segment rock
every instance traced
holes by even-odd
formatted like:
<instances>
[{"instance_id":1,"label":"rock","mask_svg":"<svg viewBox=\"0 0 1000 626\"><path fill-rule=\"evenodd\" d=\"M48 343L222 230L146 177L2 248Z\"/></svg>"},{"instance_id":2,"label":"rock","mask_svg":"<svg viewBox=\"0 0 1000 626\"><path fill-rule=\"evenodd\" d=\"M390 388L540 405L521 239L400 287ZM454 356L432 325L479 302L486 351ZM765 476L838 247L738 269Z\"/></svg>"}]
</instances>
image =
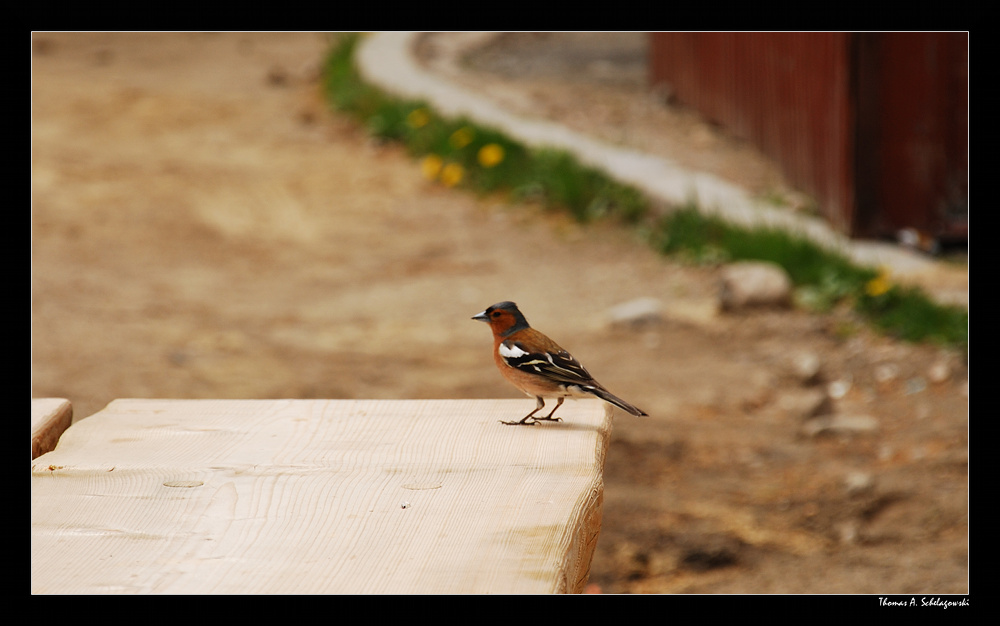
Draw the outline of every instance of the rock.
<instances>
[{"instance_id":1,"label":"rock","mask_svg":"<svg viewBox=\"0 0 1000 626\"><path fill-rule=\"evenodd\" d=\"M825 415L810 419L803 426L802 432L806 435L812 437L827 434L861 434L871 432L877 429L878 423L876 419L868 415Z\"/></svg>"},{"instance_id":2,"label":"rock","mask_svg":"<svg viewBox=\"0 0 1000 626\"><path fill-rule=\"evenodd\" d=\"M780 409L791 418L803 420L822 415L832 413L832 405L829 397L823 389L812 388L810 389L800 389L784 392L778 400L777 404Z\"/></svg>"},{"instance_id":3,"label":"rock","mask_svg":"<svg viewBox=\"0 0 1000 626\"><path fill-rule=\"evenodd\" d=\"M905 388L905 394L910 395L919 393L925 390L927 386L926 382L923 378L918 376L906 381Z\"/></svg>"},{"instance_id":4,"label":"rock","mask_svg":"<svg viewBox=\"0 0 1000 626\"><path fill-rule=\"evenodd\" d=\"M810 384L818 381L821 368L821 360L817 354L810 352L802 352L793 356L791 362L792 371L795 377L804 384Z\"/></svg>"},{"instance_id":5,"label":"rock","mask_svg":"<svg viewBox=\"0 0 1000 626\"><path fill-rule=\"evenodd\" d=\"M636 329L657 325L663 321L661 302L654 298L639 298L612 307L608 312L609 319L612 326L625 327Z\"/></svg>"},{"instance_id":6,"label":"rock","mask_svg":"<svg viewBox=\"0 0 1000 626\"><path fill-rule=\"evenodd\" d=\"M830 397L834 399L840 399L844 397L851 388L851 380L847 378L841 379L830 382L827 387L827 391Z\"/></svg>"},{"instance_id":7,"label":"rock","mask_svg":"<svg viewBox=\"0 0 1000 626\"><path fill-rule=\"evenodd\" d=\"M931 365L928 369L927 373L927 377L932 383L937 384L945 382L951 378L951 366L946 360L939 360Z\"/></svg>"},{"instance_id":8,"label":"rock","mask_svg":"<svg viewBox=\"0 0 1000 626\"><path fill-rule=\"evenodd\" d=\"M883 363L875 367L874 372L874 376L877 382L881 383L885 383L895 379L899 376L899 367L893 363Z\"/></svg>"},{"instance_id":9,"label":"rock","mask_svg":"<svg viewBox=\"0 0 1000 626\"><path fill-rule=\"evenodd\" d=\"M859 528L857 520L848 520L837 525L836 528L838 538L841 544L853 544L858 540Z\"/></svg>"},{"instance_id":10,"label":"rock","mask_svg":"<svg viewBox=\"0 0 1000 626\"><path fill-rule=\"evenodd\" d=\"M853 471L846 476L844 480L845 487L849 495L857 495L871 491L874 486L875 480L871 473L860 471Z\"/></svg>"},{"instance_id":11,"label":"rock","mask_svg":"<svg viewBox=\"0 0 1000 626\"><path fill-rule=\"evenodd\" d=\"M785 307L790 304L792 289L791 281L784 269L774 263L762 262L738 262L723 268L719 293L720 306L723 310L732 311L750 307Z\"/></svg>"}]
</instances>

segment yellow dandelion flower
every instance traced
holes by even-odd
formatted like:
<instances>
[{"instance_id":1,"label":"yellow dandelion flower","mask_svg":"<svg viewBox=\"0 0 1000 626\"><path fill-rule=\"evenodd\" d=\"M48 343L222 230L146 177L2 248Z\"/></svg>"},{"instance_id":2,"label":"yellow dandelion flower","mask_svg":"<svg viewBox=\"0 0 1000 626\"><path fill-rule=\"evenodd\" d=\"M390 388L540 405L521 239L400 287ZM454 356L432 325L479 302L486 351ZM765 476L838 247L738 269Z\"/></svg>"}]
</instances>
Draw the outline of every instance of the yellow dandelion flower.
<instances>
[{"instance_id":1,"label":"yellow dandelion flower","mask_svg":"<svg viewBox=\"0 0 1000 626\"><path fill-rule=\"evenodd\" d=\"M877 297L884 294L889 291L892 286L889 277L889 272L883 268L877 277L870 280L866 283L865 288L866 293L872 297Z\"/></svg>"},{"instance_id":2,"label":"yellow dandelion flower","mask_svg":"<svg viewBox=\"0 0 1000 626\"><path fill-rule=\"evenodd\" d=\"M437 155L431 154L424 158L421 164L422 175L429 180L434 180L438 178L443 166L443 160Z\"/></svg>"},{"instance_id":3,"label":"yellow dandelion flower","mask_svg":"<svg viewBox=\"0 0 1000 626\"><path fill-rule=\"evenodd\" d=\"M483 146L479 151L477 156L479 164L486 168L491 168L503 161L505 154L503 147L494 143Z\"/></svg>"},{"instance_id":4,"label":"yellow dandelion flower","mask_svg":"<svg viewBox=\"0 0 1000 626\"><path fill-rule=\"evenodd\" d=\"M459 129L452 133L449 138L449 142L452 147L456 149L460 149L471 143L474 138L474 131L470 128L466 126Z\"/></svg>"},{"instance_id":5,"label":"yellow dandelion flower","mask_svg":"<svg viewBox=\"0 0 1000 626\"><path fill-rule=\"evenodd\" d=\"M430 116L428 112L425 108L419 108L410 112L407 117L407 124L412 128L416 129L425 126L430 120Z\"/></svg>"},{"instance_id":6,"label":"yellow dandelion flower","mask_svg":"<svg viewBox=\"0 0 1000 626\"><path fill-rule=\"evenodd\" d=\"M464 170L460 164L454 163L450 163L445 165L440 174L440 179L443 184L448 187L452 187L458 184L462 179L464 175Z\"/></svg>"}]
</instances>

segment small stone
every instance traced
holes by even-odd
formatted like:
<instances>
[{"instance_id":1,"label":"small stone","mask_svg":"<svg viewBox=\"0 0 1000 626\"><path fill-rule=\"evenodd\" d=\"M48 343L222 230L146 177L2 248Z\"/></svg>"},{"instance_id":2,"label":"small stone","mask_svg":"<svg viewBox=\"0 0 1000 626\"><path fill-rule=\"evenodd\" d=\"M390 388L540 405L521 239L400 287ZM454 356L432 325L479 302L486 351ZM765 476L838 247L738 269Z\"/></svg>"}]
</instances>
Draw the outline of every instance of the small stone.
<instances>
[{"instance_id":1,"label":"small stone","mask_svg":"<svg viewBox=\"0 0 1000 626\"><path fill-rule=\"evenodd\" d=\"M634 329L657 325L663 321L661 301L654 298L639 298L612 307L608 312L611 326L627 327Z\"/></svg>"},{"instance_id":2,"label":"small stone","mask_svg":"<svg viewBox=\"0 0 1000 626\"><path fill-rule=\"evenodd\" d=\"M809 419L803 426L803 433L808 436L813 437L826 434L858 434L870 432L877 429L878 423L876 419L868 415L827 415Z\"/></svg>"},{"instance_id":3,"label":"small stone","mask_svg":"<svg viewBox=\"0 0 1000 626\"><path fill-rule=\"evenodd\" d=\"M828 396L824 390L813 388L811 389L798 389L786 392L778 399L778 407L793 419L807 419L832 412L832 405Z\"/></svg>"},{"instance_id":4,"label":"small stone","mask_svg":"<svg viewBox=\"0 0 1000 626\"><path fill-rule=\"evenodd\" d=\"M908 395L919 393L926 389L926 381L920 377L914 377L914 378L907 380L905 393Z\"/></svg>"},{"instance_id":5,"label":"small stone","mask_svg":"<svg viewBox=\"0 0 1000 626\"><path fill-rule=\"evenodd\" d=\"M885 383L897 378L899 374L899 370L898 366L892 363L884 363L875 367L874 374L875 379L880 383Z\"/></svg>"},{"instance_id":6,"label":"small stone","mask_svg":"<svg viewBox=\"0 0 1000 626\"><path fill-rule=\"evenodd\" d=\"M936 362L929 367L927 373L927 377L932 383L939 384L945 382L951 378L951 368L949 362L941 360Z\"/></svg>"},{"instance_id":7,"label":"small stone","mask_svg":"<svg viewBox=\"0 0 1000 626\"><path fill-rule=\"evenodd\" d=\"M856 495L868 492L874 487L874 477L869 472L855 471L848 474L845 478L844 483L849 495Z\"/></svg>"},{"instance_id":8,"label":"small stone","mask_svg":"<svg viewBox=\"0 0 1000 626\"><path fill-rule=\"evenodd\" d=\"M810 352L803 352L796 355L792 358L792 367L794 375L803 383L808 384L818 381L821 368L821 360L817 354Z\"/></svg>"},{"instance_id":9,"label":"small stone","mask_svg":"<svg viewBox=\"0 0 1000 626\"><path fill-rule=\"evenodd\" d=\"M850 389L851 385L851 381L846 379L842 379L833 381L827 386L827 390L830 397L834 399L840 399L844 397Z\"/></svg>"},{"instance_id":10,"label":"small stone","mask_svg":"<svg viewBox=\"0 0 1000 626\"><path fill-rule=\"evenodd\" d=\"M839 541L843 544L852 544L856 542L858 538L858 523L854 520L850 520L837 525L837 532Z\"/></svg>"},{"instance_id":11,"label":"small stone","mask_svg":"<svg viewBox=\"0 0 1000 626\"><path fill-rule=\"evenodd\" d=\"M790 304L792 289L791 281L784 269L774 263L762 262L738 262L725 267L722 272L719 294L720 305L725 310L731 311L749 307L785 307Z\"/></svg>"}]
</instances>

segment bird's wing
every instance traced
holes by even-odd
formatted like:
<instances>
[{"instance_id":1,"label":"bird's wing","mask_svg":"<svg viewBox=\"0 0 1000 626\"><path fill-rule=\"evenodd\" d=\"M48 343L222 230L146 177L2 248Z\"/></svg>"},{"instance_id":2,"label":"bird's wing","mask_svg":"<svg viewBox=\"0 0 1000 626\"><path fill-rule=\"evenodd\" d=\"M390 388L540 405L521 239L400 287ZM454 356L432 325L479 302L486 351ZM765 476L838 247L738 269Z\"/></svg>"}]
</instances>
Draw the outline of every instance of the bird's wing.
<instances>
[{"instance_id":1,"label":"bird's wing","mask_svg":"<svg viewBox=\"0 0 1000 626\"><path fill-rule=\"evenodd\" d=\"M571 355L566 350L552 351L531 351L522 342L509 340L501 343L499 347L499 353L506 364L517 369L530 374L543 376L555 382L571 385L594 386L595 382L587 370Z\"/></svg>"}]
</instances>

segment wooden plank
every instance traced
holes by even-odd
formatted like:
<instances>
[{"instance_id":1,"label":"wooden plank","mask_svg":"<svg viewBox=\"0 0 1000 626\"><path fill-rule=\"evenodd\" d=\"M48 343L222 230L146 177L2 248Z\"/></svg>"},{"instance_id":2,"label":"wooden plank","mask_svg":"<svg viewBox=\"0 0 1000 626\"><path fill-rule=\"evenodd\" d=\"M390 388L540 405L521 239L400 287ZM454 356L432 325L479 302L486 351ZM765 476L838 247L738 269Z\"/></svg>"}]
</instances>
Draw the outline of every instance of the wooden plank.
<instances>
[{"instance_id":1,"label":"wooden plank","mask_svg":"<svg viewBox=\"0 0 1000 626\"><path fill-rule=\"evenodd\" d=\"M41 455L54 449L62 433L68 429L72 421L72 407L68 400L57 398L45 398L43 399L32 399L31 422L31 456L33 460Z\"/></svg>"},{"instance_id":2,"label":"wooden plank","mask_svg":"<svg viewBox=\"0 0 1000 626\"><path fill-rule=\"evenodd\" d=\"M503 426L497 420L519 417L534 407L526 400L294 400L252 401L119 400L67 430L56 449L32 462L32 593L528 593L579 592L584 587L600 526L603 495L602 471L611 428L610 409L598 401L567 402L559 411L565 422L524 427Z\"/></svg>"}]
</instances>

